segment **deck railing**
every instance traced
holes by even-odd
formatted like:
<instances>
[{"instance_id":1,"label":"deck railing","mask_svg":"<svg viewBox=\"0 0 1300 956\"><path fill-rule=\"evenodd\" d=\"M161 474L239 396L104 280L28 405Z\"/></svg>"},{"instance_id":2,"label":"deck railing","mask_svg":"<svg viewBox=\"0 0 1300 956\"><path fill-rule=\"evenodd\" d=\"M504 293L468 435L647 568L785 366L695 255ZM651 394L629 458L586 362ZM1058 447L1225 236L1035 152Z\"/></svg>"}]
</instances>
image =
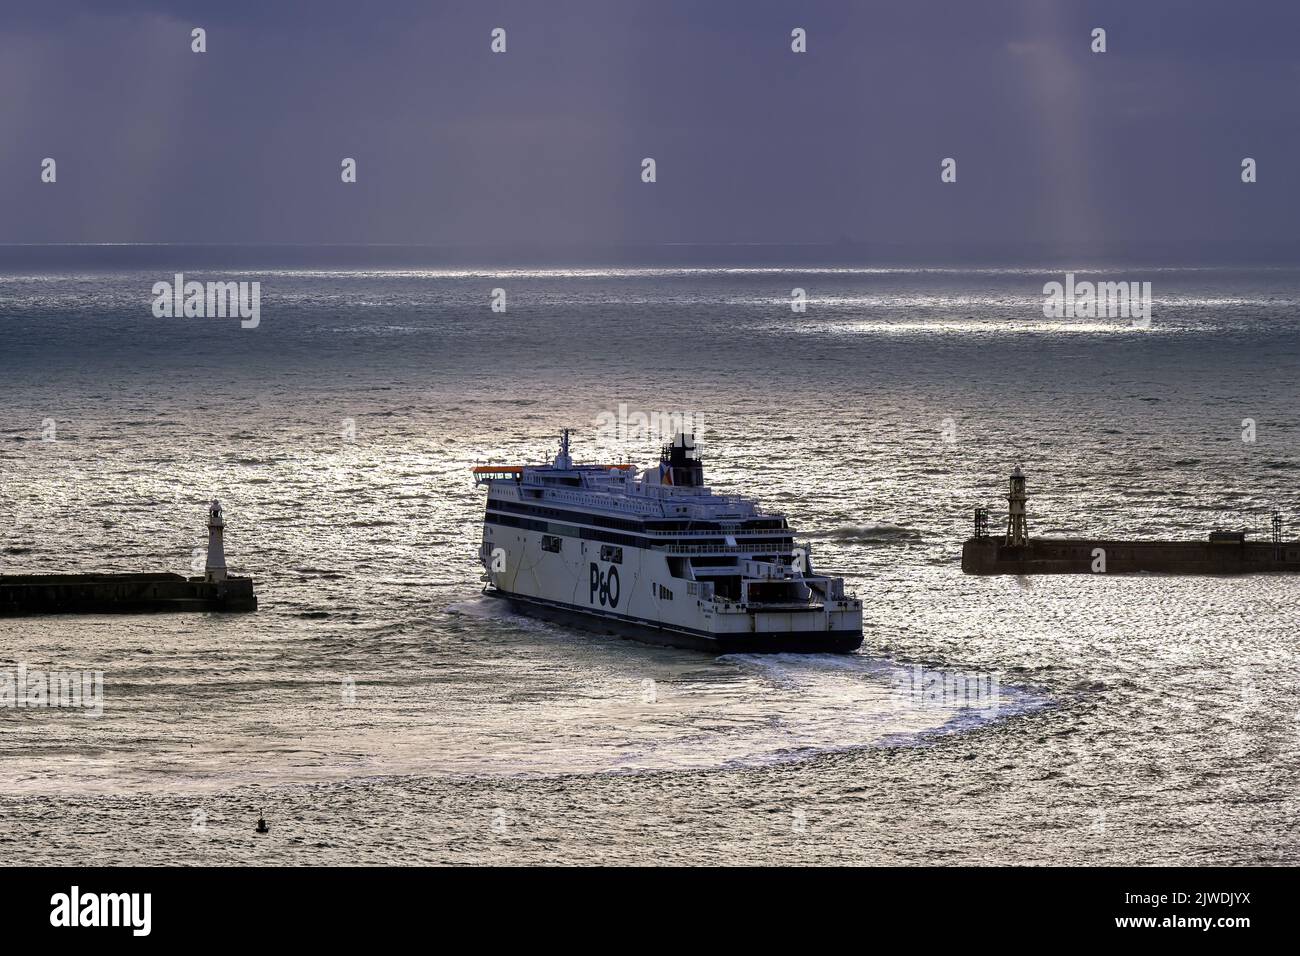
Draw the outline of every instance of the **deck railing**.
<instances>
[{"instance_id":1,"label":"deck railing","mask_svg":"<svg viewBox=\"0 0 1300 956\"><path fill-rule=\"evenodd\" d=\"M666 545L650 544L649 549L677 555L746 554L787 554L790 549L783 546L772 546L759 544L728 546L730 545Z\"/></svg>"}]
</instances>

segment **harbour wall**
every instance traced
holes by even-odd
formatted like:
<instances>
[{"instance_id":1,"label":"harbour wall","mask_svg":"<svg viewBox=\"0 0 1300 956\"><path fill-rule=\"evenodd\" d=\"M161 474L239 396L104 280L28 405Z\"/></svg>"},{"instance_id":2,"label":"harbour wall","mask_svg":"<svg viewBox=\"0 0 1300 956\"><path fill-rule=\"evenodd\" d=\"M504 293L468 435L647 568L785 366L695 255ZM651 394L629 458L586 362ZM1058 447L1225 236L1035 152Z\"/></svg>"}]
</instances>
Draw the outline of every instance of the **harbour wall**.
<instances>
[{"instance_id":1,"label":"harbour wall","mask_svg":"<svg viewBox=\"0 0 1300 956\"><path fill-rule=\"evenodd\" d=\"M185 578L177 574L137 574L67 574L0 576L0 617L45 614L134 613L161 612L249 612L258 609L252 579L232 577L222 581L208 581L205 577Z\"/></svg>"},{"instance_id":2,"label":"harbour wall","mask_svg":"<svg viewBox=\"0 0 1300 956\"><path fill-rule=\"evenodd\" d=\"M1023 546L1008 546L1003 538L983 537L968 539L962 547L962 571L972 574L1132 573L1143 572L1177 574L1240 574L1270 572L1300 572L1300 541L1280 542L1238 542L1032 538ZM1104 555L1104 566L1098 559Z\"/></svg>"}]
</instances>

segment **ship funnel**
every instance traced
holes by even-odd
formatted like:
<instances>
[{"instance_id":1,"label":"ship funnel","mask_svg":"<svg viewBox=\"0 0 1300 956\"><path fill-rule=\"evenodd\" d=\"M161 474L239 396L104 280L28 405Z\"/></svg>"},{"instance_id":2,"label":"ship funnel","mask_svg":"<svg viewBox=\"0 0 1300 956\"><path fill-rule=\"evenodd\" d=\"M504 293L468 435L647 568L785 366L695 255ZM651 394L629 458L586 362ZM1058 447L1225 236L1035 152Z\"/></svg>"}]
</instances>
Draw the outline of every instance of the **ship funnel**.
<instances>
[{"instance_id":1,"label":"ship funnel","mask_svg":"<svg viewBox=\"0 0 1300 956\"><path fill-rule=\"evenodd\" d=\"M702 487L704 483L704 475L699 452L692 433L677 432L671 443L663 446L661 454L660 471L660 484L682 487Z\"/></svg>"}]
</instances>

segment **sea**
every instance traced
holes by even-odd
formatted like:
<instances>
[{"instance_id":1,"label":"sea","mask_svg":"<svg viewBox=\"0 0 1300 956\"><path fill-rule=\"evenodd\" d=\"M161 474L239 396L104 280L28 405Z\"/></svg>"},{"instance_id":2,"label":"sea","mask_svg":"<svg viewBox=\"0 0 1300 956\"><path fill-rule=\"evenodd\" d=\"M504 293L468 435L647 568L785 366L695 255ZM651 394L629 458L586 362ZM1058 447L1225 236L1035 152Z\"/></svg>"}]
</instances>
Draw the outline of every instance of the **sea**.
<instances>
[{"instance_id":1,"label":"sea","mask_svg":"<svg viewBox=\"0 0 1300 956\"><path fill-rule=\"evenodd\" d=\"M202 570L209 501L223 502L230 570L256 579L257 613L0 618L0 862L11 864L1269 864L1300 863L1300 579L1294 576L965 576L959 558L979 506L1003 530L1009 469L1027 474L1030 534L1194 538L1227 529L1266 539L1275 510L1289 538L1300 537L1300 268L1285 265L853 264L850 256L672 261L522 265L232 256L221 249L69 249L53 255L9 251L0 258L0 573ZM657 647L519 616L483 594L477 555L485 497L470 475L477 462L542 462L568 427L577 459L649 463L683 423L698 436L710 486L786 514L822 571L835 571L864 603L865 643L853 655L719 655ZM1152 283L1150 325L1121 316L1045 317L1045 283L1090 279ZM156 284L184 280L260 282L260 320L155 315ZM102 674L100 706L51 706L2 692L17 671Z\"/></svg>"}]
</instances>

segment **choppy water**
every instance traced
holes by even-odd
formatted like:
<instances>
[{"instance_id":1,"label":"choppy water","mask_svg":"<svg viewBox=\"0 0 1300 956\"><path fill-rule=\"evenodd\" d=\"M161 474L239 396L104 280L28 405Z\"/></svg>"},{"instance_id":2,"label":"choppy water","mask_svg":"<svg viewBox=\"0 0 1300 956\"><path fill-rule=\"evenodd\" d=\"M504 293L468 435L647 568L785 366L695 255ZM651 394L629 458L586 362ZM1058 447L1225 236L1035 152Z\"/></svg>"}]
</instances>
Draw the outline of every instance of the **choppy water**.
<instances>
[{"instance_id":1,"label":"choppy water","mask_svg":"<svg viewBox=\"0 0 1300 956\"><path fill-rule=\"evenodd\" d=\"M0 571L188 569L210 496L226 503L230 565L257 578L262 609L254 616L81 617L0 621L0 667L103 669L105 714L0 709L0 855L15 862L1226 862L1300 861L1300 677L1296 577L967 578L957 562L975 504L997 505L1007 467L1018 460L1030 475L1032 532L1199 536L1213 527L1263 528L1274 506L1299 530L1300 270L1148 269L1155 291L1153 328L1137 332L1118 320L1043 320L1041 286L1062 273L1029 270L647 269L203 273L197 261L189 277L261 279L263 323L151 317L149 288L172 270L53 273L9 268L0 284ZM577 427L576 447L650 461L659 436L596 433L594 421L626 404L628 414L688 411L706 442L710 483L783 510L866 605L867 643L852 657L712 657L598 637L512 615L479 597L475 557L482 500L468 478L477 459L549 456L558 427ZM918 669L992 680L992 693L973 708L910 691ZM790 313L792 287L809 290L808 313ZM273 824L269 838L251 833L259 807ZM507 289L507 313L489 311L494 287Z\"/></svg>"}]
</instances>

